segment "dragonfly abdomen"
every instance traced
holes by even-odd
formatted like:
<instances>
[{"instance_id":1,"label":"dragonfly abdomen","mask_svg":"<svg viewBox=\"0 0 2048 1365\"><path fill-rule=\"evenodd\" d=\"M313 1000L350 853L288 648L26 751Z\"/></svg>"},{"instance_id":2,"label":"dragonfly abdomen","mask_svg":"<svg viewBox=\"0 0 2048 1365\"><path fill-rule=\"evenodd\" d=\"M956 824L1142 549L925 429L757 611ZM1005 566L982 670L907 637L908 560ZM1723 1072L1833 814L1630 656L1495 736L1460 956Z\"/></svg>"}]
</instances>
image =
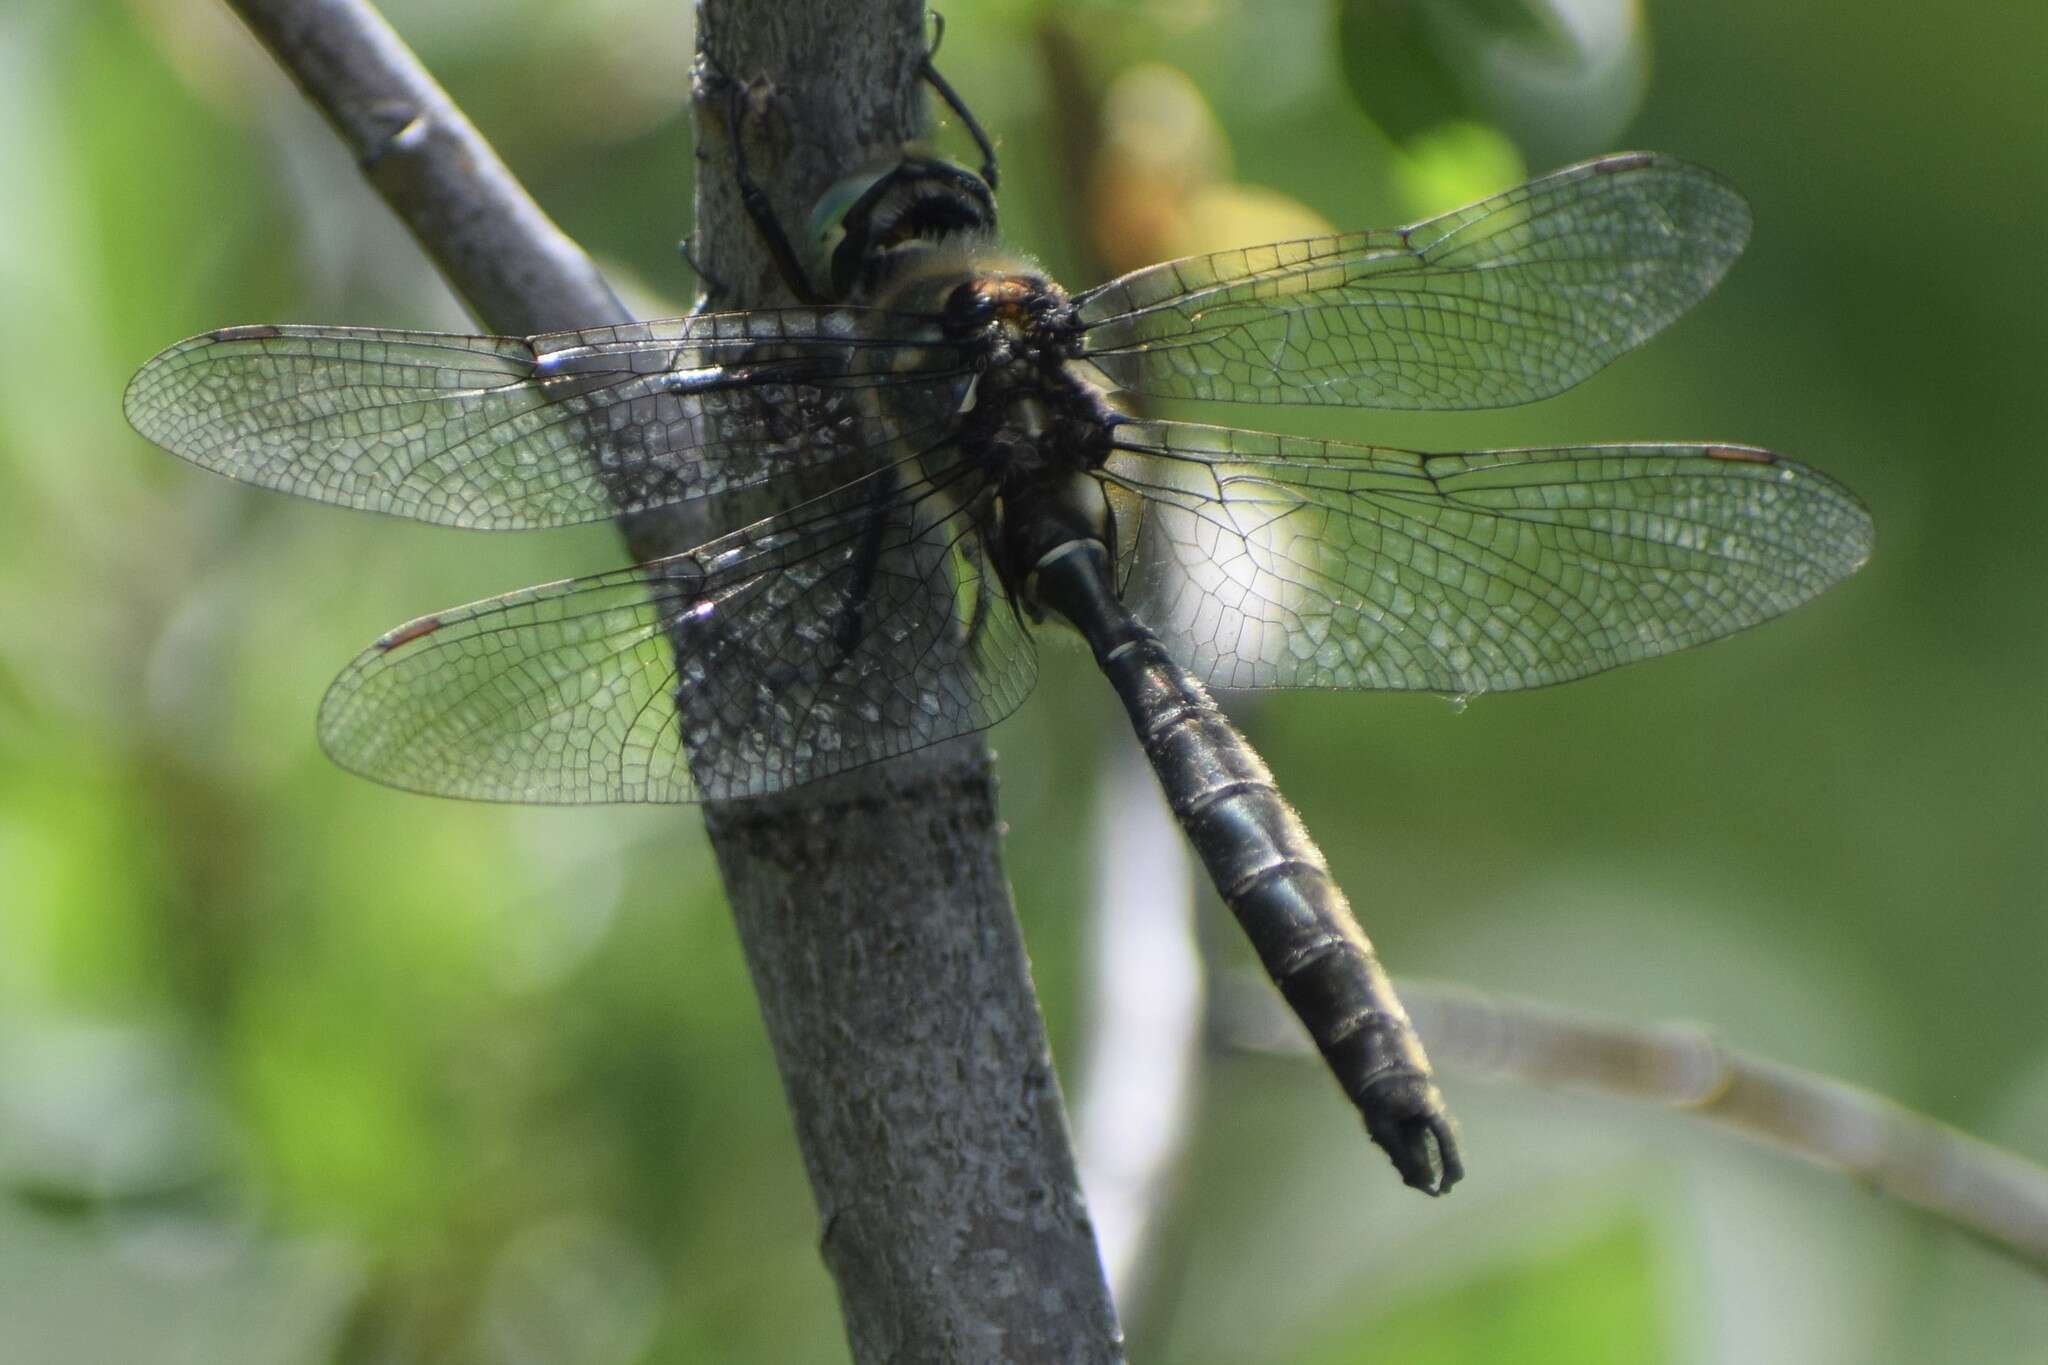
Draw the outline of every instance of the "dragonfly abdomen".
<instances>
[{"instance_id":1,"label":"dragonfly abdomen","mask_svg":"<svg viewBox=\"0 0 2048 1365\"><path fill-rule=\"evenodd\" d=\"M1177 818L1275 984L1310 1034L1334 1075L1410 1185L1439 1192L1457 1177L1456 1155L1442 1136L1450 1125L1420 1041L1315 841L1272 781L1262 759L1194 680L1147 631L1101 665L1124 703ZM1437 1151L1418 1143L1418 1125L1438 1133Z\"/></svg>"},{"instance_id":2,"label":"dragonfly abdomen","mask_svg":"<svg viewBox=\"0 0 2048 1365\"><path fill-rule=\"evenodd\" d=\"M1265 764L1201 685L1110 590L1105 547L1093 541L1072 543L1040 562L1034 585L1039 600L1068 619L1082 633L1123 703L1176 817L1281 992L1379 1143L1411 1186L1439 1194L1462 1175L1451 1123L1419 1039L1315 842L1275 785Z\"/></svg>"}]
</instances>

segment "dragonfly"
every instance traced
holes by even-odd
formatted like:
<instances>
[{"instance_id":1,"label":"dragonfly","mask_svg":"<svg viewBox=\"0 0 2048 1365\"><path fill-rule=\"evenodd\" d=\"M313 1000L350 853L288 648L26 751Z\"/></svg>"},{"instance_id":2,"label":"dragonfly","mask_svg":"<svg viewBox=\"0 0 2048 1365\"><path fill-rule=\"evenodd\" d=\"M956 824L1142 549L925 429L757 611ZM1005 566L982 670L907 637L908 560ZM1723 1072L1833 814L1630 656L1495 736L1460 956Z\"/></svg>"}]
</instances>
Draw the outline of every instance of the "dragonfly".
<instances>
[{"instance_id":1,"label":"dragonfly","mask_svg":"<svg viewBox=\"0 0 2048 1365\"><path fill-rule=\"evenodd\" d=\"M1134 416L1125 396L1444 411L1521 404L1566 390L1673 322L1723 277L1750 232L1748 205L1718 174L1663 154L1625 153L1588 160L1426 222L1177 259L1071 294L1001 244L985 178L911 154L840 201L820 302L517 338L287 324L225 327L171 346L138 371L124 406L139 433L204 468L271 489L444 525L499 530L559 526L696 500L777 508L681 554L440 611L390 630L346 668L320 705L319 739L341 766L404 790L473 799L543 803L732 801L772 794L995 725L1031 691L1042 629L1077 631L1120 698L1181 826L1278 987L1406 1184L1440 1194L1464 1173L1456 1129L1407 1015L1316 843L1209 690L1310 688L1475 694L1547 686L1729 635L1801 605L1858 568L1872 547L1872 521L1854 495L1818 471L1756 446L1704 443L1607 444L1431 453Z\"/></svg>"}]
</instances>

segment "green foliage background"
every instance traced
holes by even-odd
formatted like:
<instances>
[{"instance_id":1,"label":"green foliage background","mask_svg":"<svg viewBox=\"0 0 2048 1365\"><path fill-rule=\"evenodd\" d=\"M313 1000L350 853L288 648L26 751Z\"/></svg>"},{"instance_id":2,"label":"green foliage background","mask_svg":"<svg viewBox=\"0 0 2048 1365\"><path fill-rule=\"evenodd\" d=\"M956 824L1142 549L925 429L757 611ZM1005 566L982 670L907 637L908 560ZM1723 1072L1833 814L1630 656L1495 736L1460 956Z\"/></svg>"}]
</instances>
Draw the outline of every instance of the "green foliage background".
<instances>
[{"instance_id":1,"label":"green foliage background","mask_svg":"<svg viewBox=\"0 0 2048 1365\"><path fill-rule=\"evenodd\" d=\"M15 1362L815 1362L844 1353L800 1163L696 816L686 810L503 810L424 801L363 785L324 764L310 734L320 689L364 640L421 610L617 562L608 531L479 538L340 513L229 486L162 457L121 424L121 384L160 345L210 326L263 319L463 327L463 318L312 115L222 11L194 0L10 0L0 28L0 1361ZM1723 289L1669 335L1562 400L1507 414L1435 418L1221 412L1224 421L1431 446L1669 437L1766 443L1831 470L1873 505L1880 549L1865 573L1800 615L1717 647L1539 694L1483 699L1461 714L1431 698L1284 697L1242 712L1395 967L1637 1017L1702 1018L1738 1045L1843 1076L2048 1160L2048 610L2048 383L2048 113L2038 81L2048 7L1664 0L1643 7L1644 104L1612 142L1678 152L1729 174L1757 207L1755 244ZM2022 1362L2043 1358L2048 1301L2033 1276L1842 1181L1664 1115L1452 1077L1475 1175L1440 1206L1399 1191L1314 1067L1227 1056L1214 1063L1138 1359L1183 1362ZM1229 178L1351 227L1449 208L1432 183L1514 179L1511 142L1405 157L1360 110L1361 66L1325 3L1073 4L951 0L944 68L1002 142L1010 232L1070 283L1085 284L1091 209L1057 149L1044 24L1081 40L1081 77L1103 85L1140 60L1185 72L1229 147ZM666 0L406 2L390 13L544 203L655 315L686 309L694 285L671 249L689 213L685 6ZM1109 694L1071 650L1051 659L1040 697L999 730L1011 871L1062 1063L1080 1052L1094 751L1123 739Z\"/></svg>"}]
</instances>

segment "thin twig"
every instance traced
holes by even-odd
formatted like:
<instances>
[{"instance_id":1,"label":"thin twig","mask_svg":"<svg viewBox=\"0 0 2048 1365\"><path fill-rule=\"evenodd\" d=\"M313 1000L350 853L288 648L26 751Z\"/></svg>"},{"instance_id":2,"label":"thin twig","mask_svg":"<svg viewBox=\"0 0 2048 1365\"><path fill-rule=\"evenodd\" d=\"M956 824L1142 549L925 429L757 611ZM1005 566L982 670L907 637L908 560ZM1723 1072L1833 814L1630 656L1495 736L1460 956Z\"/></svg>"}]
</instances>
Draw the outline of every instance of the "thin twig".
<instances>
[{"instance_id":1,"label":"thin twig","mask_svg":"<svg viewBox=\"0 0 2048 1365\"><path fill-rule=\"evenodd\" d=\"M1600 1093L1692 1114L1858 1180L1869 1188L1964 1232L2048 1276L2048 1169L1845 1081L1726 1049L1705 1027L1679 1022L1639 1025L1461 987L1402 980L1399 989L1432 1056L1447 1068L1548 1087ZM1309 1053L1290 1020L1265 1006L1264 982L1247 979L1229 1012L1241 1020L1270 1015L1272 1027L1245 1022L1231 1041L1260 1050Z\"/></svg>"},{"instance_id":2,"label":"thin twig","mask_svg":"<svg viewBox=\"0 0 2048 1365\"><path fill-rule=\"evenodd\" d=\"M1109 1280L1129 1319L1152 1256L1153 1239L1179 1177L1200 1078L1202 1056L1203 970L1194 931L1195 878L1178 828L1139 749L1127 742L1112 746L1097 801L1095 865L1088 989L1088 1041L1075 1108L1080 1166Z\"/></svg>"},{"instance_id":3,"label":"thin twig","mask_svg":"<svg viewBox=\"0 0 2048 1365\"><path fill-rule=\"evenodd\" d=\"M913 762L877 766L776 799L706 808L706 820L792 1108L856 1362L1017 1360L1120 1361L1118 1330L1082 1205L1057 1085L1002 871L993 779L983 744L946 744ZM549 221L379 15L363 0L227 0L334 125L374 186L488 328L516 335L629 320L587 258ZM742 81L763 77L783 147L760 158L779 212L797 224L830 181L874 156L894 154L922 128L922 0L703 0L698 37ZM765 302L768 273L731 190L725 147L700 110L698 256L742 305ZM655 517L623 526L631 551L642 559L692 544L690 517Z\"/></svg>"}]
</instances>

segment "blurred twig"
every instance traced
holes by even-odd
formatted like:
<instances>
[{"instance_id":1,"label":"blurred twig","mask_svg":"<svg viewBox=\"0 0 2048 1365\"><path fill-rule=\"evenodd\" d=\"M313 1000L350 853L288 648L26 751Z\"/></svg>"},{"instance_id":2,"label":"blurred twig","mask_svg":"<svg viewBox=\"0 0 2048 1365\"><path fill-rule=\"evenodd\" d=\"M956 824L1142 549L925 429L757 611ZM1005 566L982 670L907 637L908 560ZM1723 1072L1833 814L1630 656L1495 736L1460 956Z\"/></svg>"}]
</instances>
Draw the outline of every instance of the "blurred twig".
<instances>
[{"instance_id":1,"label":"blurred twig","mask_svg":"<svg viewBox=\"0 0 2048 1365\"><path fill-rule=\"evenodd\" d=\"M706 819L795 1119L856 1361L1031 1359L1089 1362L1121 1359L1115 1320L1079 1194L1057 1087L1002 869L992 776L985 745L968 741L801 789L787 797L707 808ZM361 0L228 0L340 133L370 181L488 328L516 335L630 320L585 255L549 221L375 10ZM845 170L897 152L923 128L923 0L701 0L698 43L740 81L764 78L784 145L760 156L759 171L785 220L801 223L810 203ZM698 255L740 306L772 302L772 276L733 192L719 106L707 109L699 91ZM638 518L621 529L639 558L688 547L694 527L684 515Z\"/></svg>"},{"instance_id":2,"label":"blurred twig","mask_svg":"<svg viewBox=\"0 0 2048 1365\"><path fill-rule=\"evenodd\" d=\"M1460 987L1403 980L1399 988L1433 1058L1453 1070L1484 1073L1529 1084L1601 1093L1690 1113L1839 1172L1970 1235L2048 1276L2048 1169L1845 1081L1726 1049L1705 1027L1680 1022L1640 1025ZM1260 1050L1311 1053L1288 1019L1266 1003L1264 983L1248 976L1231 1012L1241 1022L1231 1041Z\"/></svg>"},{"instance_id":3,"label":"blurred twig","mask_svg":"<svg viewBox=\"0 0 2048 1365\"><path fill-rule=\"evenodd\" d=\"M1203 1025L1203 970L1192 917L1197 885L1179 831L1138 748L1127 743L1113 745L1096 804L1090 964L1087 982L1088 1040L1076 1103L1076 1135L1083 1179L1107 1275L1128 1321L1134 1320L1160 1220L1172 1202L1200 1079Z\"/></svg>"}]
</instances>

